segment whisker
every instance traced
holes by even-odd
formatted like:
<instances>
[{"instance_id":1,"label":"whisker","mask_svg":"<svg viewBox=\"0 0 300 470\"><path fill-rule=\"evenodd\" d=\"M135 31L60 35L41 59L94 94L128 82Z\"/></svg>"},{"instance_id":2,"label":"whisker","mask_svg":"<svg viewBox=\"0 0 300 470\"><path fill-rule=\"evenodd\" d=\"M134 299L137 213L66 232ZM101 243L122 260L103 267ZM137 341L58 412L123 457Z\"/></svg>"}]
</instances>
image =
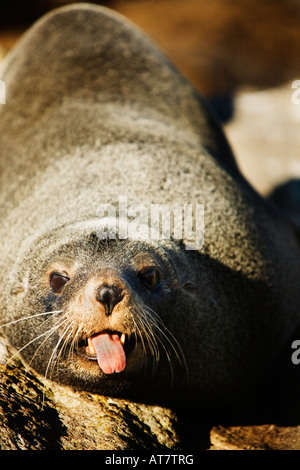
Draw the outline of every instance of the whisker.
<instances>
[{"instance_id":1,"label":"whisker","mask_svg":"<svg viewBox=\"0 0 300 470\"><path fill-rule=\"evenodd\" d=\"M135 325L135 332L136 340L138 336L139 337L143 347L144 355L145 353L146 357L150 349L151 356L154 360L152 366L152 373L155 374L160 355L156 337L153 331L151 324L151 320L148 314L141 309L137 304L134 304L133 314L132 318ZM145 340L148 345L148 352L146 347Z\"/></svg>"},{"instance_id":2,"label":"whisker","mask_svg":"<svg viewBox=\"0 0 300 470\"><path fill-rule=\"evenodd\" d=\"M69 359L73 356L75 349L78 345L78 339L80 336L81 331L83 330L83 326L81 324L76 330L76 331L72 340L70 344L68 358L69 356ZM72 319L72 314L71 317ZM75 315L74 316L75 318Z\"/></svg>"},{"instance_id":3,"label":"whisker","mask_svg":"<svg viewBox=\"0 0 300 470\"><path fill-rule=\"evenodd\" d=\"M50 371L49 377L50 379L54 369L56 363L58 367L60 357L62 356L63 352L69 344L69 350L68 354L69 360L74 353L75 348L75 344L78 342L77 338L79 337L82 330L82 324L74 331L74 318L76 318L76 314L67 311L64 316L66 316L68 321L66 326L61 334L60 338L57 343L49 359L46 371L46 377Z\"/></svg>"},{"instance_id":4,"label":"whisker","mask_svg":"<svg viewBox=\"0 0 300 470\"><path fill-rule=\"evenodd\" d=\"M45 373L45 375L46 379L49 371L50 370L50 373L49 378L51 378L52 372L56 362L58 364L59 359L65 346L67 343L68 339L72 333L72 330L68 335L66 339L65 336L68 330L72 328L72 323L70 323L65 329L59 339L54 349L53 350L49 359ZM56 355L57 352L60 344L63 340L62 348L61 346L59 353ZM70 319L66 318L63 323ZM51 367L51 362L53 365Z\"/></svg>"},{"instance_id":5,"label":"whisker","mask_svg":"<svg viewBox=\"0 0 300 470\"><path fill-rule=\"evenodd\" d=\"M19 322L23 321L40 316L53 314L57 313L61 313L63 311L61 310L57 310L55 311L45 312L37 314L34 314L26 317L20 318L16 320L14 320L2 325L0 325L0 328L3 328Z\"/></svg>"},{"instance_id":6,"label":"whisker","mask_svg":"<svg viewBox=\"0 0 300 470\"><path fill-rule=\"evenodd\" d=\"M144 353L146 354L146 348L144 342L143 336L139 327L138 324L135 319L135 315L133 313L132 318L135 327L134 331L135 333L135 338L137 342L137 339L138 335L141 340L143 348ZM140 316L136 315L138 321L139 318L139 317Z\"/></svg>"},{"instance_id":7,"label":"whisker","mask_svg":"<svg viewBox=\"0 0 300 470\"><path fill-rule=\"evenodd\" d=\"M45 336L48 335L39 346L36 350L29 363L29 367L30 366L36 354L37 354L39 350L42 346L57 329L68 319L64 319L60 324L52 325L54 326L37 336L30 341L28 342L21 348L17 351L9 358L8 363L25 349L36 341Z\"/></svg>"},{"instance_id":8,"label":"whisker","mask_svg":"<svg viewBox=\"0 0 300 470\"><path fill-rule=\"evenodd\" d=\"M63 316L59 318L59 323L58 321L50 328L45 332L45 336L48 333L47 337L45 338L44 339L40 345L39 345L31 359L30 363L30 365L33 360L35 356L48 339L67 321L67 316L65 313ZM46 322L48 320L47 318Z\"/></svg>"},{"instance_id":9,"label":"whisker","mask_svg":"<svg viewBox=\"0 0 300 470\"><path fill-rule=\"evenodd\" d=\"M157 316L160 324L162 325L163 329L156 323L154 323L154 326L157 327L164 337L168 342L172 348L180 364L186 366L186 363L184 355L180 345L175 337L166 327L160 318L160 317ZM153 312L156 316L157 314L149 307L145 307L147 308L145 309L150 311L150 316ZM176 348L170 339L167 334L169 334L172 340L175 342L179 352L178 352ZM162 330L165 329L166 333Z\"/></svg>"},{"instance_id":10,"label":"whisker","mask_svg":"<svg viewBox=\"0 0 300 470\"><path fill-rule=\"evenodd\" d=\"M159 348L158 348L156 336L153 331L152 328L152 323L155 327L155 323L150 320L153 320L146 315L143 315L144 311L140 311L142 317L141 320L142 325L144 323L146 327L147 328L144 328L148 342L149 346L151 346L152 353L154 356L157 362L158 362L160 356L159 352Z\"/></svg>"},{"instance_id":11,"label":"whisker","mask_svg":"<svg viewBox=\"0 0 300 470\"><path fill-rule=\"evenodd\" d=\"M134 322L137 329L137 334L142 342L144 351L145 351L145 339L148 344L148 348L153 358L153 374L157 368L160 357L160 349L159 344L163 349L170 367L171 377L172 382L174 378L174 367L172 358L174 353L180 365L184 367L186 374L188 378L188 370L184 354L178 342L175 337L166 327L158 314L148 306L140 307L137 302L134 306L133 317Z\"/></svg>"},{"instance_id":12,"label":"whisker","mask_svg":"<svg viewBox=\"0 0 300 470\"><path fill-rule=\"evenodd\" d=\"M146 347L144 341L144 337L146 339L151 352L152 356L154 356L157 361L158 357L158 351L156 345L156 340L150 328L145 328L145 326L147 327L148 326L145 319L141 318L139 318L139 323L140 321L141 328L139 328L139 332L140 337L143 344L144 350L146 353ZM140 333L142 330L143 334L141 333Z\"/></svg>"},{"instance_id":13,"label":"whisker","mask_svg":"<svg viewBox=\"0 0 300 470\"><path fill-rule=\"evenodd\" d=\"M171 358L170 354L167 347L164 343L161 338L157 337L152 329L152 327L156 328L158 331L162 331L161 330L157 324L152 318L147 317L143 320L147 322L147 325L150 325L147 331L150 330L151 336L153 339L154 344L153 348L155 357L154 369L153 371L154 373L157 368L159 357L160 359L158 340L164 350L170 366L171 372L171 376L173 379L173 370ZM149 336L149 331L148 333L148 338Z\"/></svg>"},{"instance_id":14,"label":"whisker","mask_svg":"<svg viewBox=\"0 0 300 470\"><path fill-rule=\"evenodd\" d=\"M76 319L76 314L73 314L69 312L65 312L68 318L70 325L63 331L61 340L65 336L68 330L71 329L67 336L64 338L64 342L62 346L58 355L57 360L58 361L62 353L67 346L69 342L70 342L68 356L70 360L71 355L73 355L75 347L75 343L77 342L77 337L79 336L81 329L82 331L82 326L76 328L75 333L73 328L73 321L75 317ZM71 343L70 338L72 338Z\"/></svg>"}]
</instances>

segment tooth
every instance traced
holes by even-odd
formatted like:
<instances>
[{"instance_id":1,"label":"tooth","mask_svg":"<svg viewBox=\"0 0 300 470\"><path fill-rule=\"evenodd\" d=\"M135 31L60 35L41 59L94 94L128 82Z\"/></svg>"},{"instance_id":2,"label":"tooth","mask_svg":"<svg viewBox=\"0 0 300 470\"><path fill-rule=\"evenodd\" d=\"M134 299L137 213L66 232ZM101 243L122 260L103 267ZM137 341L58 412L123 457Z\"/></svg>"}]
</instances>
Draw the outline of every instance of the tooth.
<instances>
[{"instance_id":1,"label":"tooth","mask_svg":"<svg viewBox=\"0 0 300 470\"><path fill-rule=\"evenodd\" d=\"M124 333L123 332L120 338L120 341L122 345L124 345L126 337Z\"/></svg>"},{"instance_id":2,"label":"tooth","mask_svg":"<svg viewBox=\"0 0 300 470\"><path fill-rule=\"evenodd\" d=\"M88 338L88 343L87 350L88 354L95 355L96 353L96 351L92 343L91 338Z\"/></svg>"}]
</instances>

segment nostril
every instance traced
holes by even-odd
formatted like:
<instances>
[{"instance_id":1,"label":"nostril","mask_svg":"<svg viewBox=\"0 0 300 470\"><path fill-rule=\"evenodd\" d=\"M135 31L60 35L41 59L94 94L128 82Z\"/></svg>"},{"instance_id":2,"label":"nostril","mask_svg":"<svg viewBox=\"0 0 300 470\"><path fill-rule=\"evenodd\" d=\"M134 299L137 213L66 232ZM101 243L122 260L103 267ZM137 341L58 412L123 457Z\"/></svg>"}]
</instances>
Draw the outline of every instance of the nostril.
<instances>
[{"instance_id":1,"label":"nostril","mask_svg":"<svg viewBox=\"0 0 300 470\"><path fill-rule=\"evenodd\" d=\"M106 314L108 317L112 313L114 306L122 300L124 296L121 289L117 286L113 285L109 286L105 285L99 288L96 297L97 301L98 301L104 305Z\"/></svg>"}]
</instances>

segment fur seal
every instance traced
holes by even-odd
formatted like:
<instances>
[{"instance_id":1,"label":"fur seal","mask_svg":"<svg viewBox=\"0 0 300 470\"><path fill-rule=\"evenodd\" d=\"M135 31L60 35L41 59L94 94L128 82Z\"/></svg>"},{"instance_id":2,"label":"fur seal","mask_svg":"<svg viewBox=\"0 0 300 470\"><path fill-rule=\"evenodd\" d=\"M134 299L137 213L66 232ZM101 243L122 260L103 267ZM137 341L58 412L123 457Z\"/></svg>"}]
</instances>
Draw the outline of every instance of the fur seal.
<instances>
[{"instance_id":1,"label":"fur seal","mask_svg":"<svg viewBox=\"0 0 300 470\"><path fill-rule=\"evenodd\" d=\"M203 407L219 404L223 406L250 390L265 372L298 322L300 305L299 282L300 269L298 244L292 230L272 203L260 197L240 174L231 150L207 102L141 31L117 13L95 5L77 4L48 13L30 29L2 64L0 77L6 84L6 104L0 107L1 243L1 322L11 343L38 372L73 387L115 396L127 396L142 400L188 400L189 392ZM169 237L134 236L138 215L156 205L182 207L186 204L204 206L204 242L188 250L188 240L185 231L181 238ZM124 236L123 226L114 227L114 209L120 221L120 198L127 201L131 236ZM148 227L144 217L140 227Z\"/></svg>"}]
</instances>

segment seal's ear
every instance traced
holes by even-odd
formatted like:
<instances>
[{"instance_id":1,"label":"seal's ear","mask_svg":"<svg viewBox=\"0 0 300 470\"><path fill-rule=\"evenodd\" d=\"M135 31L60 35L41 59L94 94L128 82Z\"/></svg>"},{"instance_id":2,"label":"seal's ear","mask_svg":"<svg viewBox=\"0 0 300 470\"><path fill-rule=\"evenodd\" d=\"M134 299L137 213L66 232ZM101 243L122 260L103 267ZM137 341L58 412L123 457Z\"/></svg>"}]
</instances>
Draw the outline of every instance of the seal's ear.
<instances>
[{"instance_id":1,"label":"seal's ear","mask_svg":"<svg viewBox=\"0 0 300 470\"><path fill-rule=\"evenodd\" d=\"M187 293L191 295L194 295L198 288L197 287L195 283L191 281L188 280L185 282L180 286L182 290L183 290Z\"/></svg>"},{"instance_id":2,"label":"seal's ear","mask_svg":"<svg viewBox=\"0 0 300 470\"><path fill-rule=\"evenodd\" d=\"M188 292L195 292L193 291L197 290L197 288L196 284L194 282L190 281L186 280L188 281L183 282L180 287Z\"/></svg>"}]
</instances>

